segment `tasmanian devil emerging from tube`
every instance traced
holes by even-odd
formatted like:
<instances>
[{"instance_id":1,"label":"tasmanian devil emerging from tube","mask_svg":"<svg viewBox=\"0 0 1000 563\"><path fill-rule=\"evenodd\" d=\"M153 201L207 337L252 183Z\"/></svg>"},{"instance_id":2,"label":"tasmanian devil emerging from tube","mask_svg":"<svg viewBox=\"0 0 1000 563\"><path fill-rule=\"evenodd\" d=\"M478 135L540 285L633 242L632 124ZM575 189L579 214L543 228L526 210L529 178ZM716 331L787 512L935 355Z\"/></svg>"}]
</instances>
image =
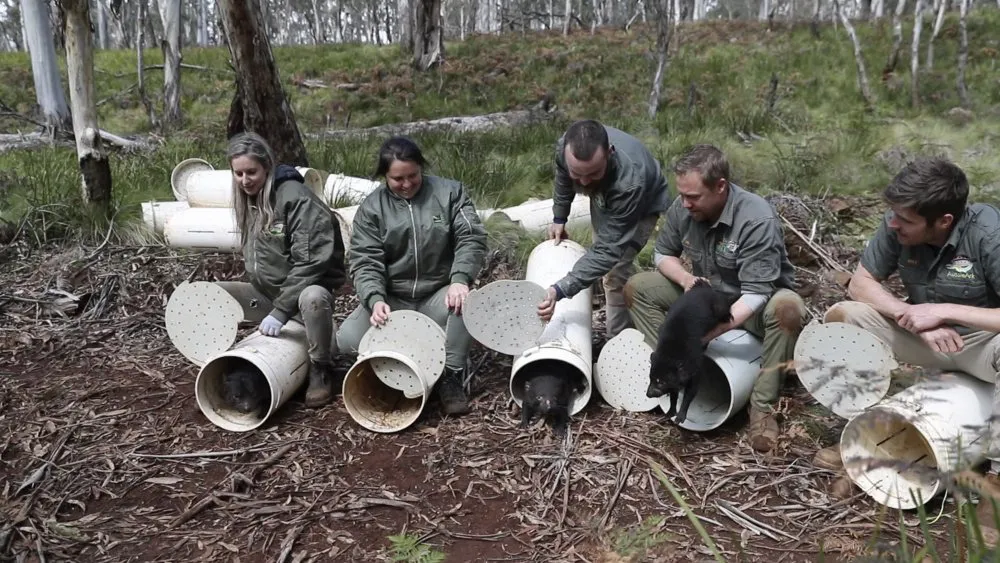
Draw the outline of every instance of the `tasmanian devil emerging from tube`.
<instances>
[{"instance_id":1,"label":"tasmanian devil emerging from tube","mask_svg":"<svg viewBox=\"0 0 1000 563\"><path fill-rule=\"evenodd\" d=\"M730 308L735 299L712 288L707 281L699 278L690 289L682 294L678 300L671 305L659 330L657 345L650 357L650 381L646 397L654 398L669 394L672 403L666 417L676 416L677 423L685 421L690 404L697 392L705 361L709 361L704 352L707 345L701 340L719 324L731 321ZM677 409L678 395L682 388L684 392L682 405Z\"/></svg>"},{"instance_id":2,"label":"tasmanian devil emerging from tube","mask_svg":"<svg viewBox=\"0 0 1000 563\"><path fill-rule=\"evenodd\" d=\"M520 371L519 376L524 383L524 392L521 409L521 427L526 427L536 415L545 417L555 433L560 436L565 433L570 417L570 406L575 393L582 393L585 388L582 374L574 367L562 361L547 359L530 363Z\"/></svg>"},{"instance_id":3,"label":"tasmanian devil emerging from tube","mask_svg":"<svg viewBox=\"0 0 1000 563\"><path fill-rule=\"evenodd\" d=\"M266 415L271 403L271 396L270 387L264 375L250 362L243 360L237 360L230 364L230 369L225 373L223 381L223 401L231 408L244 414L254 413L259 418Z\"/></svg>"}]
</instances>

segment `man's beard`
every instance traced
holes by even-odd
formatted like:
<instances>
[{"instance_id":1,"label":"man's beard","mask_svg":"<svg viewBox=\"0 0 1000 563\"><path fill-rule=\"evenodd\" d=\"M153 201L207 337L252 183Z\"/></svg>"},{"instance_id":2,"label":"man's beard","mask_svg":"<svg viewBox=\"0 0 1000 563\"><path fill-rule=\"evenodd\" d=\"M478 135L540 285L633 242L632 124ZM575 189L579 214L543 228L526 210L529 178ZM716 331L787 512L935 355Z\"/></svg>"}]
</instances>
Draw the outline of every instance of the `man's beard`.
<instances>
[{"instance_id":1,"label":"man's beard","mask_svg":"<svg viewBox=\"0 0 1000 563\"><path fill-rule=\"evenodd\" d=\"M586 186L583 186L574 181L573 186L576 193L591 197L598 193L603 192L611 183L609 171L606 171L604 176L599 180L591 183Z\"/></svg>"}]
</instances>

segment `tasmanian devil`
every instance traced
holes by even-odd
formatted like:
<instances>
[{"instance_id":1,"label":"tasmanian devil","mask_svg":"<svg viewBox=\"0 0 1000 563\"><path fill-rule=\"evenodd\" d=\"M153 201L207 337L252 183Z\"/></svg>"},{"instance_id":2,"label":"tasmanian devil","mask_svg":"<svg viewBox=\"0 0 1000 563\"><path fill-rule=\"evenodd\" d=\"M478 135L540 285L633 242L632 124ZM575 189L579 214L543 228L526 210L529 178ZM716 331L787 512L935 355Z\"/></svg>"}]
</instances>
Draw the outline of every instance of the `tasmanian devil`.
<instances>
[{"instance_id":1,"label":"tasmanian devil","mask_svg":"<svg viewBox=\"0 0 1000 563\"><path fill-rule=\"evenodd\" d=\"M671 305L659 331L657 346L650 356L650 382L646 395L651 398L670 394L671 406L666 414L669 418L675 415L678 423L686 420L687 412L691 402L697 392L701 373L706 358L704 352L706 346L701 339L719 324L731 321L730 308L735 299L715 289L706 281L699 279L690 289L682 294L678 300ZM682 404L677 410L678 394L682 388L684 393Z\"/></svg>"},{"instance_id":2,"label":"tasmanian devil","mask_svg":"<svg viewBox=\"0 0 1000 563\"><path fill-rule=\"evenodd\" d=\"M521 427L526 427L536 415L545 417L555 433L562 436L565 432L570 418L569 411L574 393L582 393L585 389L582 375L573 366L557 360L539 360L528 365L522 370L524 385L524 392L521 410Z\"/></svg>"},{"instance_id":3,"label":"tasmanian devil","mask_svg":"<svg viewBox=\"0 0 1000 563\"><path fill-rule=\"evenodd\" d=\"M254 413L259 417L266 415L271 399L270 387L264 375L255 367L248 362L239 362L225 374L223 384L223 400L230 407L244 414Z\"/></svg>"}]
</instances>

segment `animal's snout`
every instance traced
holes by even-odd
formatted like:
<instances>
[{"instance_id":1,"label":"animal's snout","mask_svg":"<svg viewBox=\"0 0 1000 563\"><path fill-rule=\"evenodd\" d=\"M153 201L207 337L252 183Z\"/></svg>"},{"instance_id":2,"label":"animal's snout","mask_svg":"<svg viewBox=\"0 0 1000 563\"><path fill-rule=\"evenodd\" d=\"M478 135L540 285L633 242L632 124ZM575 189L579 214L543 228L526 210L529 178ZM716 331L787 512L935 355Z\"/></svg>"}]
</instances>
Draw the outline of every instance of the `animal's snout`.
<instances>
[{"instance_id":1,"label":"animal's snout","mask_svg":"<svg viewBox=\"0 0 1000 563\"><path fill-rule=\"evenodd\" d=\"M647 398L656 398L660 397L666 393L666 391L661 384L655 381L651 381L651 382L647 389L646 394Z\"/></svg>"}]
</instances>

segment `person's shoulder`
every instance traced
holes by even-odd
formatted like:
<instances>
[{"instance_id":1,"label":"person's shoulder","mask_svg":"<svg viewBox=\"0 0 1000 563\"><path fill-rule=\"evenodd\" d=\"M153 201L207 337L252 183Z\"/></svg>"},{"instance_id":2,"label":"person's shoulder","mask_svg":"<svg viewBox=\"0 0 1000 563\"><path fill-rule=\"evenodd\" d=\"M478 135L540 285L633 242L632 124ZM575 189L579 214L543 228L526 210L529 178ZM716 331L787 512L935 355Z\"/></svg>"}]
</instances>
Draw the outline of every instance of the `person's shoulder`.
<instances>
[{"instance_id":1,"label":"person's shoulder","mask_svg":"<svg viewBox=\"0 0 1000 563\"><path fill-rule=\"evenodd\" d=\"M756 221L764 219L780 220L778 214L774 208L766 198L739 185L731 183L731 194L736 200L734 203L738 217L745 221Z\"/></svg>"},{"instance_id":2,"label":"person's shoulder","mask_svg":"<svg viewBox=\"0 0 1000 563\"><path fill-rule=\"evenodd\" d=\"M976 203L968 205L966 212L971 216L968 218L969 224L968 234L974 236L980 240L984 240L995 245L1000 237L1000 209L993 205L984 203Z\"/></svg>"}]
</instances>

